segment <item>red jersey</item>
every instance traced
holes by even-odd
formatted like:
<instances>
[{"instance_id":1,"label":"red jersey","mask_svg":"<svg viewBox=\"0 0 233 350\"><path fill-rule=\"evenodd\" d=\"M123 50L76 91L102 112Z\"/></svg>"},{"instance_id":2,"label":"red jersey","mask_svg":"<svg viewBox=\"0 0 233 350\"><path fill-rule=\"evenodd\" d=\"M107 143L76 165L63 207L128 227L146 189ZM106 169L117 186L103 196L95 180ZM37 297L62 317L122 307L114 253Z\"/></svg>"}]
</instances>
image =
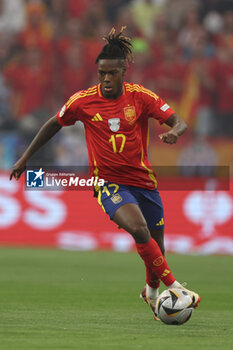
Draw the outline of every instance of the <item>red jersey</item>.
<instances>
[{"instance_id":1,"label":"red jersey","mask_svg":"<svg viewBox=\"0 0 233 350\"><path fill-rule=\"evenodd\" d=\"M87 148L89 156L89 164L91 171L91 176L98 176L104 180L121 184L140 187L148 189L153 189L157 187L156 177L151 165L147 157L148 135L148 119L151 118L157 119L162 125L174 112L161 98L151 91L138 84L124 83L122 95L116 99L107 99L102 95L100 85L96 85L86 90L80 91L73 95L57 114L57 120L63 126L73 125L77 121L82 121L85 127Z\"/></svg>"}]
</instances>

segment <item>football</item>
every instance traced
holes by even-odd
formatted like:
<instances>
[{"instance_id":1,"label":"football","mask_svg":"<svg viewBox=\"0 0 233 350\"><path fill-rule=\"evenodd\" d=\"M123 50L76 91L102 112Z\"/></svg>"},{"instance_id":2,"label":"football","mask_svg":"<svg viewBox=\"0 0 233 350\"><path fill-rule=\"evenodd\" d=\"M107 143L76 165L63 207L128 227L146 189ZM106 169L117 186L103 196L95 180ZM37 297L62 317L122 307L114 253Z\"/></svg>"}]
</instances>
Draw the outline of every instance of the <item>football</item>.
<instances>
[{"instance_id":1,"label":"football","mask_svg":"<svg viewBox=\"0 0 233 350\"><path fill-rule=\"evenodd\" d=\"M176 288L171 288L173 289L168 289L164 291L160 294L156 303L156 312L161 321L169 325L179 325L183 324L189 320L192 314L193 310L193 302L191 298L188 293L184 290Z\"/></svg>"}]
</instances>

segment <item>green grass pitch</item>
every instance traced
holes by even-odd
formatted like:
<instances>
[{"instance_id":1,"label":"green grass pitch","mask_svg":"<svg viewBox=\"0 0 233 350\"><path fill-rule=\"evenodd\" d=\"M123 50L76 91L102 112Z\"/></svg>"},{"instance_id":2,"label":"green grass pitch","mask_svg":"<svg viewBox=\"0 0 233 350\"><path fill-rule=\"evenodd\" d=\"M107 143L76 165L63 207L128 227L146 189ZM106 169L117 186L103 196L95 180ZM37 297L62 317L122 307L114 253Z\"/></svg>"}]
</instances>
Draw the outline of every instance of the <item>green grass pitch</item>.
<instances>
[{"instance_id":1,"label":"green grass pitch","mask_svg":"<svg viewBox=\"0 0 233 350\"><path fill-rule=\"evenodd\" d=\"M232 257L168 255L167 259L177 279L182 282L187 280L189 289L197 290L202 295L202 300L197 310L195 310L189 322L181 326L168 326L160 322L155 322L149 308L139 297L139 293L144 284L144 265L136 253L88 252L80 252L52 250L0 248L0 350L25 350L44 349L67 350L71 349L86 350L119 350L136 349L151 350L180 349L199 350L218 349L225 350L233 348L233 302Z\"/></svg>"}]
</instances>

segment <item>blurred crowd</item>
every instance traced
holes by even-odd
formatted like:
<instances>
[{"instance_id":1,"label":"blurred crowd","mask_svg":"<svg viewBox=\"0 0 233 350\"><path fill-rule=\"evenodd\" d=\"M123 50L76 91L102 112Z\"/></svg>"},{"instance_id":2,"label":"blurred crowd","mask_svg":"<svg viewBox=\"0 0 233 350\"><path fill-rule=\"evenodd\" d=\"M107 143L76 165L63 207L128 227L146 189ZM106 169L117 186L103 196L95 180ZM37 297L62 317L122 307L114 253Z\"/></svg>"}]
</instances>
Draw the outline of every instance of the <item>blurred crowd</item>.
<instances>
[{"instance_id":1,"label":"blurred crowd","mask_svg":"<svg viewBox=\"0 0 233 350\"><path fill-rule=\"evenodd\" d=\"M127 25L126 35L132 38L134 49L134 63L129 66L126 80L142 84L164 98L188 124L193 137L232 138L233 134L233 1L225 0L61 0L0 0L0 167L8 168L22 152L42 124L57 112L69 97L79 90L87 88L97 82L95 60L104 43L102 39L109 32L113 25L119 30L122 25ZM57 134L46 150L42 149L37 156L41 164L51 163L51 158L55 165L87 164L87 156L81 122L75 126Z\"/></svg>"}]
</instances>

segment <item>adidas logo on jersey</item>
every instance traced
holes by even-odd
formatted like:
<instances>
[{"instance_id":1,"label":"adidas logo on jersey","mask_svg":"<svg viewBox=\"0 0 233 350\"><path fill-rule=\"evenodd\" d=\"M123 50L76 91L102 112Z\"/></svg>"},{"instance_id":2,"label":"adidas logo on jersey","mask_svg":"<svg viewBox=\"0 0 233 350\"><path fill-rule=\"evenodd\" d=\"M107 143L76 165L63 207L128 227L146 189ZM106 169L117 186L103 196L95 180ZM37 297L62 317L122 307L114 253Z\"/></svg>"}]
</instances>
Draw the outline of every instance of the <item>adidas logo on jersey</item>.
<instances>
[{"instance_id":1,"label":"adidas logo on jersey","mask_svg":"<svg viewBox=\"0 0 233 350\"><path fill-rule=\"evenodd\" d=\"M164 225L164 218L162 218L156 225L156 226L160 226Z\"/></svg>"},{"instance_id":2,"label":"adidas logo on jersey","mask_svg":"<svg viewBox=\"0 0 233 350\"><path fill-rule=\"evenodd\" d=\"M90 120L93 121L103 121L103 120L99 113L98 113Z\"/></svg>"}]
</instances>

